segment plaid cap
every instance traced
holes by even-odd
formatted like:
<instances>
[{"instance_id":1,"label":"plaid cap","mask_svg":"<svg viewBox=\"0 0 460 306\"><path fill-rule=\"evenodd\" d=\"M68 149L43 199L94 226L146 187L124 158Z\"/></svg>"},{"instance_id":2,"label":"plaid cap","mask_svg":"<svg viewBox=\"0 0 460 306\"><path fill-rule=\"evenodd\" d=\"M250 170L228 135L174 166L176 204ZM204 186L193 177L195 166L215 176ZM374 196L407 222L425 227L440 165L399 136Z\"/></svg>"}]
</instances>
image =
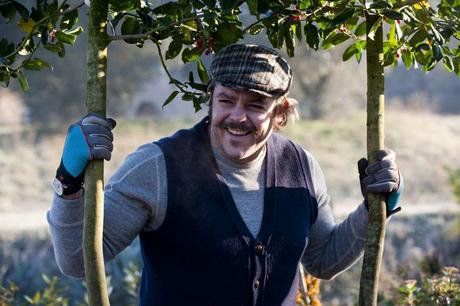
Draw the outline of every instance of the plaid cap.
<instances>
[{"instance_id":1,"label":"plaid cap","mask_svg":"<svg viewBox=\"0 0 460 306\"><path fill-rule=\"evenodd\" d=\"M291 85L292 75L292 71L286 60L278 53L274 50L266 46L251 44L232 44L222 49L214 56L210 70L211 78L213 83L218 82L225 86L235 88L240 88L259 93L266 96L277 97L288 93Z\"/></svg>"}]
</instances>

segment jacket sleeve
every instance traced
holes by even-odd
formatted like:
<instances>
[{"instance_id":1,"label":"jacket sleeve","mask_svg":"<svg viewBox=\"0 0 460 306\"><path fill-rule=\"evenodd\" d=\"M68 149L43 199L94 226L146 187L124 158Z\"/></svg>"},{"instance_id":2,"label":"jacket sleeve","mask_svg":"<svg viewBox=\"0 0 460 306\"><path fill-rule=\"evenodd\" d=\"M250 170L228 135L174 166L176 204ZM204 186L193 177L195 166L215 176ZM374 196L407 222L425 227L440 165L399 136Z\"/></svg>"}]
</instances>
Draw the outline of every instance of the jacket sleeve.
<instances>
[{"instance_id":1,"label":"jacket sleeve","mask_svg":"<svg viewBox=\"0 0 460 306\"><path fill-rule=\"evenodd\" d=\"M308 244L301 261L307 271L314 276L323 279L331 279L354 264L362 256L367 236L368 213L363 203L361 204L340 223L335 223L330 206L330 197L328 195L324 176L318 163L307 151L315 193L318 203L318 216L310 231Z\"/></svg>"},{"instance_id":2,"label":"jacket sleeve","mask_svg":"<svg viewBox=\"0 0 460 306\"><path fill-rule=\"evenodd\" d=\"M159 227L163 221L166 209L167 200L166 171L164 157L159 147L154 144L146 144L128 156L120 167L114 174L105 187L103 245L104 258L106 262L112 259L132 242L141 230L153 230ZM47 215L56 261L62 273L68 276L79 278L84 278L83 251L82 247L84 208L83 197L71 200L67 200L55 195L52 206Z\"/></svg>"}]
</instances>

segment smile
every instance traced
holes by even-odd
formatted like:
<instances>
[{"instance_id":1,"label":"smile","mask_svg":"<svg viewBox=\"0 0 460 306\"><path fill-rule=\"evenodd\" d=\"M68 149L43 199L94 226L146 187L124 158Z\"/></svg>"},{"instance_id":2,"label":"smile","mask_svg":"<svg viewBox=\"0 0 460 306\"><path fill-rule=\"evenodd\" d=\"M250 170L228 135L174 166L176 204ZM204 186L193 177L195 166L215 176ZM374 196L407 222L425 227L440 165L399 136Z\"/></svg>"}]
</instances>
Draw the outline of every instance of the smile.
<instances>
[{"instance_id":1,"label":"smile","mask_svg":"<svg viewBox=\"0 0 460 306\"><path fill-rule=\"evenodd\" d=\"M232 135L237 136L245 136L250 134L251 132L249 131L240 129L226 128L227 132L228 132Z\"/></svg>"}]
</instances>

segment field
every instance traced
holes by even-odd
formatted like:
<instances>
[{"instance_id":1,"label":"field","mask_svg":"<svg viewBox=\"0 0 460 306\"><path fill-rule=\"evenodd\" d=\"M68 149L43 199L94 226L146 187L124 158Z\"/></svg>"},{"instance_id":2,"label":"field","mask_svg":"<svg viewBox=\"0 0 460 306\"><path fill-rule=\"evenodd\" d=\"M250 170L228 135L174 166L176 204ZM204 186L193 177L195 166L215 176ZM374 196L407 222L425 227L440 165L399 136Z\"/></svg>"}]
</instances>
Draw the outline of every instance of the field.
<instances>
[{"instance_id":1,"label":"field","mask_svg":"<svg viewBox=\"0 0 460 306\"><path fill-rule=\"evenodd\" d=\"M430 264L460 266L460 237L457 217L460 205L455 203L449 184L447 169L460 169L460 136L460 116L442 116L422 112L416 113L395 109L388 109L386 113L386 145L397 152L397 160L405 179L405 192L402 202L403 210L389 222L385 254L385 264L382 274L382 288L384 298L393 298L404 279L418 277L429 270ZM39 276L43 273L50 275L58 274L47 234L45 214L50 205L53 192L51 182L58 165L65 134L61 133L51 134L29 127L21 133L0 135L0 278L4 283L6 279L14 280L24 290L21 294L32 294L34 289L44 284ZM356 163L365 153L365 112L343 114L332 122L324 120L304 120L287 126L283 133L304 146L319 160L325 174L332 201L333 210L339 221L361 201ZM182 127L189 127L194 119L173 121L146 119L119 119L115 132L115 149L112 161L106 164L106 177L110 176L127 154L143 143L153 141ZM322 281L322 295L324 305L352 305L356 301L360 264L331 281ZM128 262L139 263L138 250L134 245L126 251L120 259L109 265L108 272L111 277L114 288L112 295L119 296L118 286L123 286L123 270L128 267ZM72 300L83 301L81 282L64 279L64 283L71 288ZM127 305L127 300L112 305ZM135 304L132 296L128 302Z\"/></svg>"}]
</instances>

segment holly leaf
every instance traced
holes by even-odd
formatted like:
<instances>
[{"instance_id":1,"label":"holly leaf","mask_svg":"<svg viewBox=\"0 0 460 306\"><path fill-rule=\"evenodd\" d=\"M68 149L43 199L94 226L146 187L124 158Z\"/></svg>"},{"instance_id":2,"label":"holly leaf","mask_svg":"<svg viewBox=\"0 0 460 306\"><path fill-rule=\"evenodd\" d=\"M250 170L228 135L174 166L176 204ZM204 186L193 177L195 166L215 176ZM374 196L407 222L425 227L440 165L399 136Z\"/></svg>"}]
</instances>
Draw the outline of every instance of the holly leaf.
<instances>
[{"instance_id":1,"label":"holly leaf","mask_svg":"<svg viewBox=\"0 0 460 306\"><path fill-rule=\"evenodd\" d=\"M208 84L209 80L208 72L207 72L206 68L200 58L197 62L197 69L200 80L205 84Z\"/></svg>"},{"instance_id":2,"label":"holly leaf","mask_svg":"<svg viewBox=\"0 0 460 306\"><path fill-rule=\"evenodd\" d=\"M66 44L74 45L76 41L77 37L77 35L71 33L67 33L63 31L56 31L56 38L60 41Z\"/></svg>"},{"instance_id":3,"label":"holly leaf","mask_svg":"<svg viewBox=\"0 0 460 306\"><path fill-rule=\"evenodd\" d=\"M182 59L184 63L186 63L199 60L201 55L201 53L203 52L196 48L185 48L182 53Z\"/></svg>"},{"instance_id":4,"label":"holly leaf","mask_svg":"<svg viewBox=\"0 0 460 306\"><path fill-rule=\"evenodd\" d=\"M319 46L319 43L320 39L318 29L312 24L309 23L304 26L304 31L306 38L307 43L309 46L310 47L315 50L318 50Z\"/></svg>"},{"instance_id":5,"label":"holly leaf","mask_svg":"<svg viewBox=\"0 0 460 306\"><path fill-rule=\"evenodd\" d=\"M21 88L24 92L29 90L29 85L27 79L22 73L20 70L18 76L18 81L19 83Z\"/></svg>"},{"instance_id":6,"label":"holly leaf","mask_svg":"<svg viewBox=\"0 0 460 306\"><path fill-rule=\"evenodd\" d=\"M39 58L33 58L35 59L25 60L22 64L22 65L25 69L30 70L41 70L44 68L48 68L53 69L51 65L45 61Z\"/></svg>"},{"instance_id":7,"label":"holly leaf","mask_svg":"<svg viewBox=\"0 0 460 306\"><path fill-rule=\"evenodd\" d=\"M16 1L12 1L12 3L14 7L19 14L22 18L23 20L27 21L29 18L29 12L27 8L20 3Z\"/></svg>"},{"instance_id":8,"label":"holly leaf","mask_svg":"<svg viewBox=\"0 0 460 306\"><path fill-rule=\"evenodd\" d=\"M177 95L178 95L179 91L173 91L168 97L165 101L162 106L163 109L174 100Z\"/></svg>"},{"instance_id":9,"label":"holly leaf","mask_svg":"<svg viewBox=\"0 0 460 306\"><path fill-rule=\"evenodd\" d=\"M355 8L347 8L336 16L331 20L331 25L335 27L338 25L345 23L346 21L352 17L353 17L355 10Z\"/></svg>"},{"instance_id":10,"label":"holly leaf","mask_svg":"<svg viewBox=\"0 0 460 306\"><path fill-rule=\"evenodd\" d=\"M72 11L62 16L60 23L60 29L63 30L68 30L73 28L74 26L78 21L78 10L72 10Z\"/></svg>"},{"instance_id":11,"label":"holly leaf","mask_svg":"<svg viewBox=\"0 0 460 306\"><path fill-rule=\"evenodd\" d=\"M182 42L180 38L174 38L169 45L168 49L166 52L166 59L172 59L179 55L182 50Z\"/></svg>"}]
</instances>

